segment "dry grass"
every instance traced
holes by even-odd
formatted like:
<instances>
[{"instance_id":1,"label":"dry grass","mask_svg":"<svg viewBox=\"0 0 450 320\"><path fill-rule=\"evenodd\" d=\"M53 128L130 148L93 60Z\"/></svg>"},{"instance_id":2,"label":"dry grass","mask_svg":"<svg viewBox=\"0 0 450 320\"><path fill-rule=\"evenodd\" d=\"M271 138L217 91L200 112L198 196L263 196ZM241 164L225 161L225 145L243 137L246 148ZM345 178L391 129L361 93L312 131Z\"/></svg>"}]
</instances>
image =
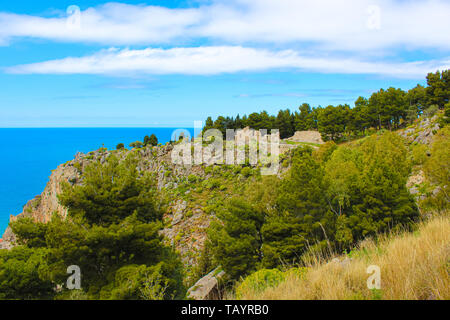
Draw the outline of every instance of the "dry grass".
<instances>
[{"instance_id":1,"label":"dry grass","mask_svg":"<svg viewBox=\"0 0 450 320\"><path fill-rule=\"evenodd\" d=\"M351 259L346 266L336 262L320 263L321 257L317 257L308 263L310 268L306 276L301 279L293 274L289 275L284 282L274 288L269 288L261 292L248 292L244 294L243 299L292 300L324 299L329 300L367 299L406 300L440 299L445 300L450 299L450 280L449 276L450 262L450 215L433 217L428 221L420 224L415 232L395 235L379 240L377 244L373 241L367 240L361 243L358 249L352 253ZM378 265L381 270L381 291L375 291L367 289L367 280L369 276L366 272L368 265ZM341 261L346 257L340 257Z\"/></svg>"}]
</instances>

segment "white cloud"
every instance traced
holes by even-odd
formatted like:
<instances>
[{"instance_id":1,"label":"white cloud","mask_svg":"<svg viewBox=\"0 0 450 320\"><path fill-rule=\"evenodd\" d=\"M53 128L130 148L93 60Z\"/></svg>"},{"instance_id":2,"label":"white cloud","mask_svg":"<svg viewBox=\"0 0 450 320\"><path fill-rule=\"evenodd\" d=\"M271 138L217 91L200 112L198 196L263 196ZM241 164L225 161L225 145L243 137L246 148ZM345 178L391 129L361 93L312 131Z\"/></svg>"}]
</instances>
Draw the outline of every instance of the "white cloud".
<instances>
[{"instance_id":1,"label":"white cloud","mask_svg":"<svg viewBox=\"0 0 450 320\"><path fill-rule=\"evenodd\" d=\"M207 47L159 49L152 48L137 50L110 48L89 56L79 57L73 57L11 67L6 69L7 72L19 74L91 74L104 75L169 74L210 75L225 73L260 71L279 69L292 69L300 71L309 71L325 73L349 73L385 75L408 78L422 78L430 71L450 68L450 60L438 61L422 61L403 63L368 62L350 58L336 58L303 56L292 50L273 51L262 49L247 48L239 46L211 46Z\"/></svg>"},{"instance_id":2,"label":"white cloud","mask_svg":"<svg viewBox=\"0 0 450 320\"><path fill-rule=\"evenodd\" d=\"M112 45L148 45L163 44L180 45L206 38L212 43L224 45L247 45L251 43L285 45L294 43L303 48L319 47L326 50L363 51L400 47L404 49L425 48L450 49L450 1L445 0L276 0L214 0L195 8L181 9L170 9L162 7L111 3L81 11L81 29L68 28L64 17L46 18L34 16L0 13L0 44L16 37L33 37L68 42L88 42ZM380 8L379 28L370 27L372 21L378 19L368 9L375 6Z\"/></svg>"},{"instance_id":3,"label":"white cloud","mask_svg":"<svg viewBox=\"0 0 450 320\"><path fill-rule=\"evenodd\" d=\"M201 26L198 31L201 35L227 40L231 42L260 42L283 43L289 42L312 43L329 50L349 50L353 51L383 49L395 46L408 46L408 48L417 48L432 47L446 49L450 48L450 2L446 0L336 0L232 0L233 5L229 5L230 1L223 1L223 4L214 6L209 9L208 22Z\"/></svg>"},{"instance_id":4,"label":"white cloud","mask_svg":"<svg viewBox=\"0 0 450 320\"><path fill-rule=\"evenodd\" d=\"M154 6L131 5L116 3L109 3L80 12L79 27L74 26L74 19L67 17L46 18L34 16L5 13L0 13L0 43L15 37L25 37L40 38L63 42L86 42L106 44L127 44L160 43L167 42L176 37L182 36L190 25L199 22L201 12L195 9L171 9Z\"/></svg>"}]
</instances>

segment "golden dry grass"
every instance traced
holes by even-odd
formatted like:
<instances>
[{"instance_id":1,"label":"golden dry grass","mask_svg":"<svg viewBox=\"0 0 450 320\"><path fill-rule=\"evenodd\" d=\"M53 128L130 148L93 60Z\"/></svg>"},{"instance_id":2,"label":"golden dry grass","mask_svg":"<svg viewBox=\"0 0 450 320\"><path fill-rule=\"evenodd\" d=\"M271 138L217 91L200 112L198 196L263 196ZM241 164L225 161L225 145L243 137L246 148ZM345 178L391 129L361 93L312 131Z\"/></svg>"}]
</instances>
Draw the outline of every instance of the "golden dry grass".
<instances>
[{"instance_id":1,"label":"golden dry grass","mask_svg":"<svg viewBox=\"0 0 450 320\"><path fill-rule=\"evenodd\" d=\"M320 263L320 257L315 258L316 263L309 262L309 271L305 277L301 278L293 274L288 274L286 280L276 287L266 289L262 292L247 292L243 295L243 299L292 300L314 300L377 299L395 300L438 299L446 300L450 299L450 281L449 277L450 261L450 218L448 214L442 216L437 216L420 224L415 232L400 234L383 238L377 244L373 241L367 240L361 243L346 266L336 262ZM368 265L378 265L381 270L381 291L375 291L367 289L367 280L369 276L366 272ZM342 256L341 261L346 257Z\"/></svg>"}]
</instances>

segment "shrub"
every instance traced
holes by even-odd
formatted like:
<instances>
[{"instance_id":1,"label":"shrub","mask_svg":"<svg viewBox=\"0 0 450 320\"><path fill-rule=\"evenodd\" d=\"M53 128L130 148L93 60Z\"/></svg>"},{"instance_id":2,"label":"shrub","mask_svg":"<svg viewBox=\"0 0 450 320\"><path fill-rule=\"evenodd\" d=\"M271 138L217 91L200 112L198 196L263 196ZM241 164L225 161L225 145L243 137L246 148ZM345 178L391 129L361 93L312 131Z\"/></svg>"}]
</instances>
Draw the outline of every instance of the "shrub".
<instances>
[{"instance_id":1,"label":"shrub","mask_svg":"<svg viewBox=\"0 0 450 320\"><path fill-rule=\"evenodd\" d=\"M256 293L262 292L270 287L275 287L282 282L285 278L285 274L281 271L277 269L262 269L252 274L247 277L236 287L235 291L237 299L241 299L246 293L250 291Z\"/></svg>"},{"instance_id":2,"label":"shrub","mask_svg":"<svg viewBox=\"0 0 450 320\"><path fill-rule=\"evenodd\" d=\"M421 165L426 161L427 157L427 153L428 149L426 145L420 144L416 145L413 145L412 148L412 161L414 165Z\"/></svg>"},{"instance_id":3,"label":"shrub","mask_svg":"<svg viewBox=\"0 0 450 320\"><path fill-rule=\"evenodd\" d=\"M429 107L425 110L424 110L423 114L427 117L431 117L435 115L439 109L439 106L435 105L432 105Z\"/></svg>"},{"instance_id":4,"label":"shrub","mask_svg":"<svg viewBox=\"0 0 450 320\"><path fill-rule=\"evenodd\" d=\"M128 145L132 148L141 148L143 147L143 143L139 141L135 141L137 142L133 142Z\"/></svg>"},{"instance_id":5,"label":"shrub","mask_svg":"<svg viewBox=\"0 0 450 320\"><path fill-rule=\"evenodd\" d=\"M189 183L196 183L198 181L198 177L195 175L192 174L188 176L188 179Z\"/></svg>"},{"instance_id":6,"label":"shrub","mask_svg":"<svg viewBox=\"0 0 450 320\"><path fill-rule=\"evenodd\" d=\"M241 174L245 177L249 177L251 174L252 173L250 168L249 167L245 167L241 170Z\"/></svg>"}]
</instances>

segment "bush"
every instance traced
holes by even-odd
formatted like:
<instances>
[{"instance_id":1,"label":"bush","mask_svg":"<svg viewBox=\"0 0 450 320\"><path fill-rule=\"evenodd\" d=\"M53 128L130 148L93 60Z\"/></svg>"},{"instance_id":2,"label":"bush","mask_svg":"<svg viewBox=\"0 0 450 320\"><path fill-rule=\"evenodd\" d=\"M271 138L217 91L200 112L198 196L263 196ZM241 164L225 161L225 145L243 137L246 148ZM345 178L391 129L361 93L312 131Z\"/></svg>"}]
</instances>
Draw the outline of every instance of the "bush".
<instances>
[{"instance_id":1,"label":"bush","mask_svg":"<svg viewBox=\"0 0 450 320\"><path fill-rule=\"evenodd\" d=\"M431 105L431 106L424 110L423 114L427 117L431 117L435 115L438 111L439 110L439 106L437 105Z\"/></svg>"},{"instance_id":2,"label":"bush","mask_svg":"<svg viewBox=\"0 0 450 320\"><path fill-rule=\"evenodd\" d=\"M275 287L285 279L285 273L277 269L262 269L252 274L247 277L236 287L235 292L237 299L241 299L246 293L250 291L255 293L262 292L270 287Z\"/></svg>"},{"instance_id":3,"label":"bush","mask_svg":"<svg viewBox=\"0 0 450 320\"><path fill-rule=\"evenodd\" d=\"M188 179L189 183L196 183L198 181L198 177L196 175L192 175L192 174L188 176Z\"/></svg>"},{"instance_id":4,"label":"bush","mask_svg":"<svg viewBox=\"0 0 450 320\"><path fill-rule=\"evenodd\" d=\"M143 147L143 143L139 141L135 141L137 142L133 142L128 145L132 148L141 148Z\"/></svg>"},{"instance_id":5,"label":"bush","mask_svg":"<svg viewBox=\"0 0 450 320\"><path fill-rule=\"evenodd\" d=\"M119 143L116 147L117 150L125 149L123 148L125 147L123 143Z\"/></svg>"},{"instance_id":6,"label":"bush","mask_svg":"<svg viewBox=\"0 0 450 320\"><path fill-rule=\"evenodd\" d=\"M156 146L158 145L158 141L157 137L153 134L149 137L150 136L145 136L144 139L144 146Z\"/></svg>"},{"instance_id":7,"label":"bush","mask_svg":"<svg viewBox=\"0 0 450 320\"><path fill-rule=\"evenodd\" d=\"M250 176L252 172L251 173L251 168L247 167L245 167L241 170L241 174L245 177L249 177Z\"/></svg>"},{"instance_id":8,"label":"bush","mask_svg":"<svg viewBox=\"0 0 450 320\"><path fill-rule=\"evenodd\" d=\"M208 189L212 189L219 188L221 186L221 182L217 179L208 179L203 182L203 186Z\"/></svg>"},{"instance_id":9,"label":"bush","mask_svg":"<svg viewBox=\"0 0 450 320\"><path fill-rule=\"evenodd\" d=\"M427 158L427 154L428 148L427 146L422 144L417 144L419 145L413 145L412 148L412 159L413 165L423 165Z\"/></svg>"}]
</instances>

